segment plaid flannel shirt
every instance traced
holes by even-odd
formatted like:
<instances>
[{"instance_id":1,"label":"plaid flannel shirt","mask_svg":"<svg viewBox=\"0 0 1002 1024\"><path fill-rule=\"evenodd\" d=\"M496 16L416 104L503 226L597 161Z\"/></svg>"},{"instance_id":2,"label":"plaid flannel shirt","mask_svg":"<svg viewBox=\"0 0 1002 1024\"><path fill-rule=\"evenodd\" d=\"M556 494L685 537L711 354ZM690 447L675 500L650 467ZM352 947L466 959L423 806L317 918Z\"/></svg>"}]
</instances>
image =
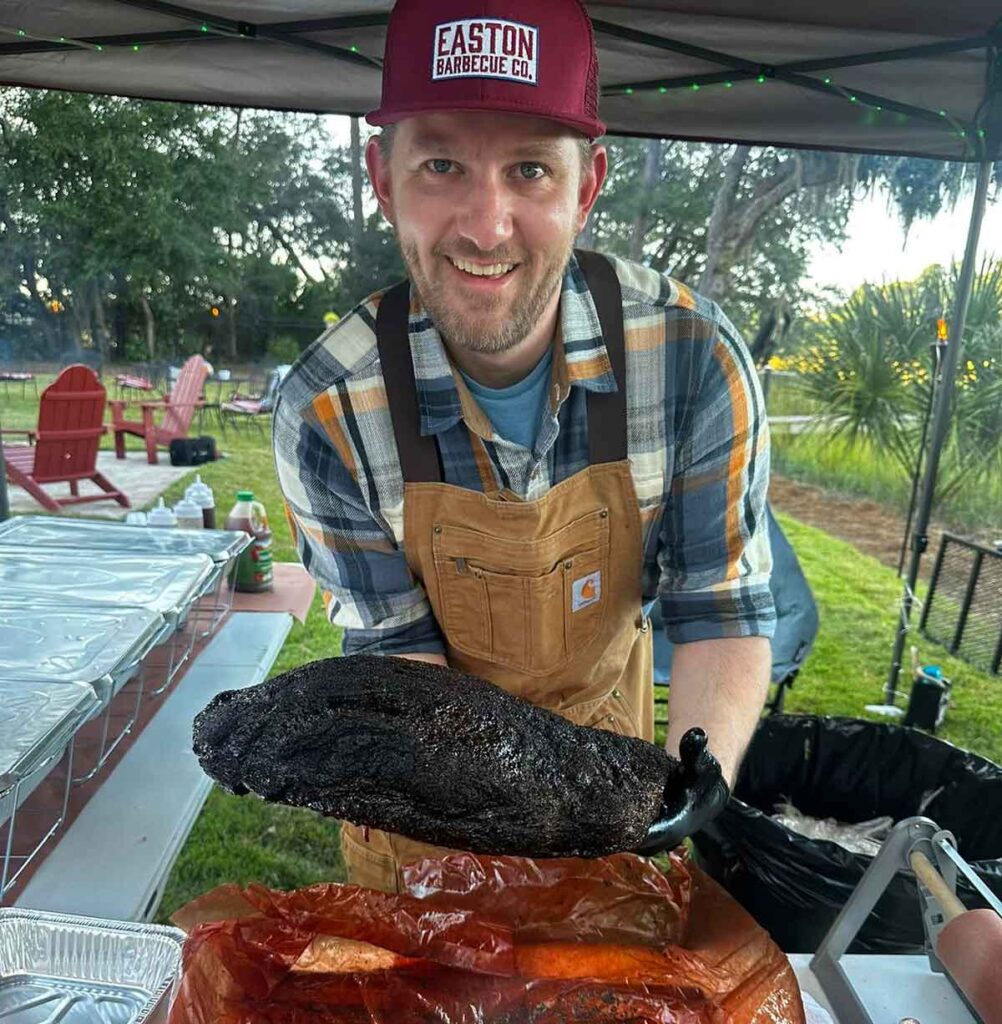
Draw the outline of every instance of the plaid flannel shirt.
<instances>
[{"instance_id":1,"label":"plaid flannel shirt","mask_svg":"<svg viewBox=\"0 0 1002 1024\"><path fill-rule=\"evenodd\" d=\"M613 259L622 288L628 403L628 452L643 528L642 592L646 602L660 597L666 633L673 642L772 634L776 617L769 588L771 561L765 507L769 465L768 425L756 373L744 343L719 307L670 278L636 263ZM344 628L344 653L444 652L443 639L426 594L407 567L403 531L403 484L376 344L375 321L381 293L373 294L326 332L301 356L282 384L274 416L274 449L278 476L302 562L322 588L330 621ZM530 501L587 466L586 392L616 389L594 302L573 256L563 279L550 393L532 451L497 436L451 363L439 333L413 296L409 332L423 433L436 435L446 483L481 491L503 487Z\"/></svg>"}]
</instances>

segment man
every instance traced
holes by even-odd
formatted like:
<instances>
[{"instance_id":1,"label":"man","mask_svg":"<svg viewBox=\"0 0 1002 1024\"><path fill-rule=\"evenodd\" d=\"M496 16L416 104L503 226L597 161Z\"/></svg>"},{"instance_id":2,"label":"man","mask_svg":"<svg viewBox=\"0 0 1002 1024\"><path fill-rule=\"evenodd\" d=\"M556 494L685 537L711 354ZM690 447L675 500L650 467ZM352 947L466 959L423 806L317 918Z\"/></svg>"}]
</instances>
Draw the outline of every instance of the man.
<instances>
[{"instance_id":1,"label":"man","mask_svg":"<svg viewBox=\"0 0 1002 1024\"><path fill-rule=\"evenodd\" d=\"M366 147L367 168L379 206L396 232L410 281L365 300L305 352L283 385L274 428L277 469L303 562L324 588L330 620L344 628L344 654L379 653L453 665L580 723L653 739L650 630L643 607L658 597L675 653L667 750L675 755L688 728L701 725L727 780L732 780L765 698L773 621L765 511L768 446L763 404L749 355L721 310L678 283L642 266L572 250L606 176L605 126L597 119L597 63L590 23L579 0L398 0L388 27L381 107L367 118L384 131ZM392 890L400 886L400 866L435 850L402 838L344 825L342 840L350 881ZM685 820L664 833L672 844L721 807L727 788L718 781L692 794Z\"/></svg>"}]
</instances>

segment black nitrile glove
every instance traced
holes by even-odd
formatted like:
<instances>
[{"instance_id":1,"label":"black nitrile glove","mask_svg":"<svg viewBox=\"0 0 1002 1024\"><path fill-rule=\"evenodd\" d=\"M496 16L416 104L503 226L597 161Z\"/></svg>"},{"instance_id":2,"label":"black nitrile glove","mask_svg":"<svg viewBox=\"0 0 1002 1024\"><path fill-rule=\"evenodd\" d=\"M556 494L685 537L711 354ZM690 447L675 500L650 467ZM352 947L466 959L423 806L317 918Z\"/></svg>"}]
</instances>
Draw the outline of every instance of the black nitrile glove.
<instances>
[{"instance_id":1,"label":"black nitrile glove","mask_svg":"<svg viewBox=\"0 0 1002 1024\"><path fill-rule=\"evenodd\" d=\"M676 848L687 836L697 831L719 814L729 799L729 788L722 775L719 763L707 749L707 735L701 728L692 728L685 733L680 742L680 769L666 784L661 814L651 825L644 840L633 852L647 856Z\"/></svg>"}]
</instances>

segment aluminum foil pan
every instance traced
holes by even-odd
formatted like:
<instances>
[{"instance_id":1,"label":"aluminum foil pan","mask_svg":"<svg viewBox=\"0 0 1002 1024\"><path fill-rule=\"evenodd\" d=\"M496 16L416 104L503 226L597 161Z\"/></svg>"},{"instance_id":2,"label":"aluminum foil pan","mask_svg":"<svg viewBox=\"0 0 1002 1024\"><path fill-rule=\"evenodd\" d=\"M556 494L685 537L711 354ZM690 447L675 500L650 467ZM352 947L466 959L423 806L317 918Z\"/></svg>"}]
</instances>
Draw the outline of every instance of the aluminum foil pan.
<instances>
[{"instance_id":1,"label":"aluminum foil pan","mask_svg":"<svg viewBox=\"0 0 1002 1024\"><path fill-rule=\"evenodd\" d=\"M175 624L207 589L217 570L214 561L205 554L165 556L109 551L98 553L90 549L31 546L27 548L0 545L0 593L5 603L35 604L43 602L74 606L135 606L149 608Z\"/></svg>"},{"instance_id":2,"label":"aluminum foil pan","mask_svg":"<svg viewBox=\"0 0 1002 1024\"><path fill-rule=\"evenodd\" d=\"M18 679L34 683L85 683L91 686L102 704L106 704L135 672L139 664L153 646L164 637L165 622L160 614L145 608L82 607L79 611L56 605L27 606L7 600L5 595L0 595L0 679Z\"/></svg>"},{"instance_id":3,"label":"aluminum foil pan","mask_svg":"<svg viewBox=\"0 0 1002 1024\"><path fill-rule=\"evenodd\" d=\"M243 531L167 529L88 520L43 516L19 516L0 522L0 545L7 547L13 546L27 552L37 546L128 552L144 555L206 554L218 564L228 562L247 547L252 538Z\"/></svg>"},{"instance_id":4,"label":"aluminum foil pan","mask_svg":"<svg viewBox=\"0 0 1002 1024\"><path fill-rule=\"evenodd\" d=\"M179 930L160 926L123 923L16 909L0 909L0 1019L5 1024L150 1024L165 1017L169 991L179 968L183 935Z\"/></svg>"},{"instance_id":5,"label":"aluminum foil pan","mask_svg":"<svg viewBox=\"0 0 1002 1024\"><path fill-rule=\"evenodd\" d=\"M72 684L56 687L19 680L2 679L0 683L0 788L5 779L14 780L25 777L54 753L63 749L80 725L90 717L98 703L92 688L83 684Z\"/></svg>"},{"instance_id":6,"label":"aluminum foil pan","mask_svg":"<svg viewBox=\"0 0 1002 1024\"><path fill-rule=\"evenodd\" d=\"M21 804L61 757L77 728L93 714L100 704L92 688L81 683L54 686L17 680L0 680L0 823L6 822L15 809L15 799Z\"/></svg>"}]
</instances>

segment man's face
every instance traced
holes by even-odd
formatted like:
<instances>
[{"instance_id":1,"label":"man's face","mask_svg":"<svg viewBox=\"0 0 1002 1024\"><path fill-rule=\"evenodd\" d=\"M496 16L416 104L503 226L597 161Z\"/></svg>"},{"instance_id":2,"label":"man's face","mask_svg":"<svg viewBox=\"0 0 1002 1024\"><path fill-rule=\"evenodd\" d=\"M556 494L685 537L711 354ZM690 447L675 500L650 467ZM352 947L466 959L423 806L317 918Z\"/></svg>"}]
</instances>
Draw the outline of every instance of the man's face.
<instances>
[{"instance_id":1,"label":"man's face","mask_svg":"<svg viewBox=\"0 0 1002 1024\"><path fill-rule=\"evenodd\" d=\"M503 352L520 342L536 325L560 283L576 237L596 199L605 173L605 150L594 146L584 169L577 135L553 122L525 116L465 112L422 115L398 123L388 166L373 139L366 152L369 171L381 208L394 227L405 263L427 311L448 342L478 352Z\"/></svg>"}]
</instances>

